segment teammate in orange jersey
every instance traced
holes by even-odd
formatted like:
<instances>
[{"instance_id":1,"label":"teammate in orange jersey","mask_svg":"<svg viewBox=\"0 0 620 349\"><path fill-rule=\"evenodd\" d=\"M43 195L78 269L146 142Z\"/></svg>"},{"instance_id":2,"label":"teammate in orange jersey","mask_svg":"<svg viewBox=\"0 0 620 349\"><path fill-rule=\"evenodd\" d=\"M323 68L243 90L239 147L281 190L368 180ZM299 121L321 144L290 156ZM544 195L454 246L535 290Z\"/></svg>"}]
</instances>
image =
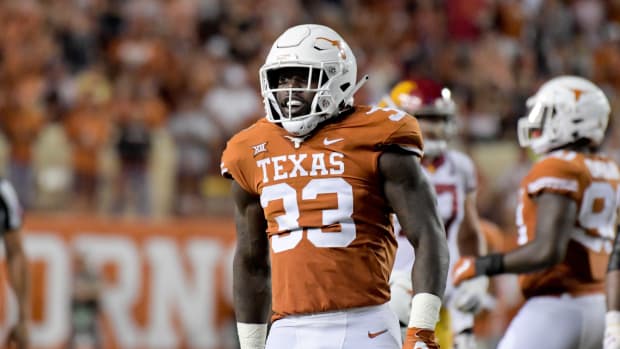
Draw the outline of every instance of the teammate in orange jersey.
<instances>
[{"instance_id":1,"label":"teammate in orange jersey","mask_svg":"<svg viewBox=\"0 0 620 349\"><path fill-rule=\"evenodd\" d=\"M0 233L3 238L9 281L14 291L18 304L18 313L17 322L9 333L8 342L15 344L18 349L25 349L29 347L29 337L27 325L30 311L29 288L29 274L26 257L23 250L20 232L22 217L22 210L13 187L7 180L0 179Z\"/></svg>"},{"instance_id":2,"label":"teammate in orange jersey","mask_svg":"<svg viewBox=\"0 0 620 349\"><path fill-rule=\"evenodd\" d=\"M485 253L484 245L476 206L477 178L474 164L469 156L448 146L449 140L453 138L456 132L456 107L449 89L430 79L404 80L395 85L388 96L384 97L380 105L392 106L415 116L419 121L424 140L424 156L422 160L423 171L427 175L437 194L439 211L445 227L452 264L461 254L478 256ZM452 281L449 276L444 299L445 307L437 333L441 346L446 348L471 349L477 348L473 334L474 314L480 311L488 288L488 277L479 276L456 288L452 285ZM411 283L408 273L414 261L414 252L399 225L395 223L398 245L397 255L391 282L393 296L390 305L400 317L408 315L410 296L405 287Z\"/></svg>"},{"instance_id":3,"label":"teammate in orange jersey","mask_svg":"<svg viewBox=\"0 0 620 349\"><path fill-rule=\"evenodd\" d=\"M434 193L420 167L423 145L417 120L404 112L392 109L353 105L353 95L365 79L356 84L357 65L352 50L340 36L330 28L318 25L300 25L287 30L276 40L260 72L260 82L267 117L235 135L228 143L222 158L222 175L233 179L232 192L236 206L237 246L234 262L234 303L241 349L264 348L271 295L272 324L266 346L270 349L299 347L310 348L400 348L402 342L397 318L387 304L390 298L389 278L397 242L391 230L390 213L396 212L418 255L412 273L415 294L405 348L437 348L434 339L434 328L438 318L447 275L448 255L444 230L436 208Z\"/></svg>"},{"instance_id":4,"label":"teammate in orange jersey","mask_svg":"<svg viewBox=\"0 0 620 349\"><path fill-rule=\"evenodd\" d=\"M614 161L596 151L603 140L609 117L610 105L602 90L588 80L572 76L560 76L545 83L527 103L530 110L527 116L519 120L518 128L519 144L543 155L521 182L516 218L519 248L505 254L492 254L482 257L462 257L452 270L456 284L478 275L494 275L504 273L520 273L520 284L526 302L512 322L499 345L500 349L522 348L575 349L600 348L603 338L605 306L604 292L606 268L616 227L616 212L619 205L620 170Z\"/></svg>"},{"instance_id":5,"label":"teammate in orange jersey","mask_svg":"<svg viewBox=\"0 0 620 349\"><path fill-rule=\"evenodd\" d=\"M613 250L609 261L607 279L607 309L604 345L604 349L620 349L620 233L617 233Z\"/></svg>"}]
</instances>

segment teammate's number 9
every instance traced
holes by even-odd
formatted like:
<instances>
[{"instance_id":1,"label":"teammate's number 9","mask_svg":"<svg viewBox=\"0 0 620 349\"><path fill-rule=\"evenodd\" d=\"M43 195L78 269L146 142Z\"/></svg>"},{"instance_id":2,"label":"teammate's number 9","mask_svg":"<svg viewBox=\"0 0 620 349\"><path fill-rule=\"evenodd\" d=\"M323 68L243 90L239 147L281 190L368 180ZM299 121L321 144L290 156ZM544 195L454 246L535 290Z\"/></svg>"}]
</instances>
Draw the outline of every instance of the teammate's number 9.
<instances>
[{"instance_id":1,"label":"teammate's number 9","mask_svg":"<svg viewBox=\"0 0 620 349\"><path fill-rule=\"evenodd\" d=\"M607 182L593 182L584 192L582 202L579 213L579 222L582 227L588 229L597 229L600 236L613 239L615 235L614 226L616 218L616 210L618 206L618 195L611 184Z\"/></svg>"}]
</instances>

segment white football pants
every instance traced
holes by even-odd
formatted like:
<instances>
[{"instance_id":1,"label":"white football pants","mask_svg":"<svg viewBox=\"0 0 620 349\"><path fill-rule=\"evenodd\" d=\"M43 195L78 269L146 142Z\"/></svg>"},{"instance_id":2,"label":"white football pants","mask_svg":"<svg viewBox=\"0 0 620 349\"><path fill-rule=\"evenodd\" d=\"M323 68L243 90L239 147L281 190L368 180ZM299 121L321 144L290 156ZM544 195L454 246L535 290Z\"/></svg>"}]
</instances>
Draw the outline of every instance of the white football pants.
<instances>
[{"instance_id":1,"label":"white football pants","mask_svg":"<svg viewBox=\"0 0 620 349\"><path fill-rule=\"evenodd\" d=\"M400 349L402 344L398 319L386 303L382 305L352 309L348 310L297 316L288 316L274 322L270 330L265 349L369 349L373 348Z\"/></svg>"},{"instance_id":2,"label":"white football pants","mask_svg":"<svg viewBox=\"0 0 620 349\"><path fill-rule=\"evenodd\" d=\"M533 297L526 302L512 321L497 349L515 349L534 348L557 349L602 349L605 313L605 296L601 294L576 297L567 294L557 297L549 296Z\"/></svg>"}]
</instances>

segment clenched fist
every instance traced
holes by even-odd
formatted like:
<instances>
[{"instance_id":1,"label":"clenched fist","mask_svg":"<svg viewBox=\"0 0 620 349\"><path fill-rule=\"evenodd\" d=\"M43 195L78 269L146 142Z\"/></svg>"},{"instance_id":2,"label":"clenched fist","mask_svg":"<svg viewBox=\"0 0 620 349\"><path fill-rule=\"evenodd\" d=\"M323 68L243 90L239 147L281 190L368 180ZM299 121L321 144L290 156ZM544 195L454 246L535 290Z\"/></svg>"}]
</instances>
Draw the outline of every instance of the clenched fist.
<instances>
[{"instance_id":1,"label":"clenched fist","mask_svg":"<svg viewBox=\"0 0 620 349\"><path fill-rule=\"evenodd\" d=\"M476 265L476 259L473 257L461 257L455 264L453 270L453 282L455 286L459 286L463 281L471 279L477 276Z\"/></svg>"},{"instance_id":2,"label":"clenched fist","mask_svg":"<svg viewBox=\"0 0 620 349\"><path fill-rule=\"evenodd\" d=\"M412 327L408 327L406 334L405 341L402 348L405 349L439 349L439 346L436 341L435 338L434 330L427 329L423 329Z\"/></svg>"}]
</instances>

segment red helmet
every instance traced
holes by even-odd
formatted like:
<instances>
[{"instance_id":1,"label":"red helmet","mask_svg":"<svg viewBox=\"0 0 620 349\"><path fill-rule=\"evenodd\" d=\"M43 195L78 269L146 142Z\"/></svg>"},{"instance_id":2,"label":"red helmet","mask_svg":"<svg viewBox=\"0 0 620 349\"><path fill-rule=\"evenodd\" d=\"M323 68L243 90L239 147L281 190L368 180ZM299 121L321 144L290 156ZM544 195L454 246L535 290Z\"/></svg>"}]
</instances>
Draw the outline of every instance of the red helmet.
<instances>
[{"instance_id":1,"label":"red helmet","mask_svg":"<svg viewBox=\"0 0 620 349\"><path fill-rule=\"evenodd\" d=\"M425 154L432 157L440 154L447 149L447 141L456 133L456 122L455 118L456 108L455 104L451 97L451 93L449 89L432 80L426 79L420 79L416 80L408 80L402 81L395 85L391 91L389 96L387 96L380 102L380 106L388 106L400 109L416 117L421 121L421 125L425 140ZM433 123L434 126L423 125L425 120Z\"/></svg>"},{"instance_id":2,"label":"red helmet","mask_svg":"<svg viewBox=\"0 0 620 349\"><path fill-rule=\"evenodd\" d=\"M456 109L454 101L452 100L450 90L430 79L420 79L416 80L408 80L402 81L395 85L391 91L389 96L394 107L401 109L417 117L432 116L454 117Z\"/></svg>"}]
</instances>

